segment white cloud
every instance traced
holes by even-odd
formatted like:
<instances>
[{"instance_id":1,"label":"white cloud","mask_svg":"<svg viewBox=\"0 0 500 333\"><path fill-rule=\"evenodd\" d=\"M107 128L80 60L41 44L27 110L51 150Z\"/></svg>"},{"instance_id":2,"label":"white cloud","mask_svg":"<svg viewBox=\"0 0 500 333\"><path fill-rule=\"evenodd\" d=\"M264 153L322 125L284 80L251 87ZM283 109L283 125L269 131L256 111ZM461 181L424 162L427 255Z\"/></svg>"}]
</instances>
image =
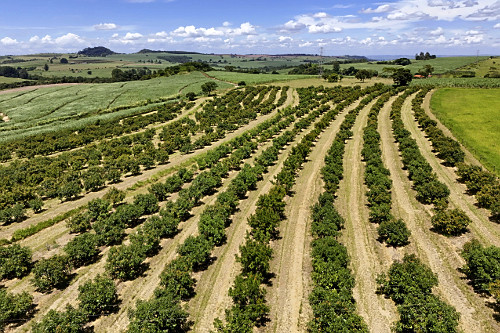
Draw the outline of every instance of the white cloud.
<instances>
[{"instance_id":1,"label":"white cloud","mask_svg":"<svg viewBox=\"0 0 500 333\"><path fill-rule=\"evenodd\" d=\"M177 37L189 38L206 37L211 37L232 36L236 36L251 35L256 34L256 27L248 22L244 22L238 27L233 29L227 26L206 28L203 27L197 28L193 25L179 27L170 33L171 35Z\"/></svg>"},{"instance_id":2,"label":"white cloud","mask_svg":"<svg viewBox=\"0 0 500 333\"><path fill-rule=\"evenodd\" d=\"M430 31L431 36L432 35L437 35L435 36L441 35L442 35L442 34L444 31L442 27L439 27L434 30Z\"/></svg>"},{"instance_id":3,"label":"white cloud","mask_svg":"<svg viewBox=\"0 0 500 333\"><path fill-rule=\"evenodd\" d=\"M316 25L312 25L308 27L308 31L311 33L326 33L339 32L343 29L337 26L326 23L324 24Z\"/></svg>"},{"instance_id":4,"label":"white cloud","mask_svg":"<svg viewBox=\"0 0 500 333\"><path fill-rule=\"evenodd\" d=\"M143 35L139 33L132 33L128 32L122 39L130 41L137 40L143 37Z\"/></svg>"},{"instance_id":5,"label":"white cloud","mask_svg":"<svg viewBox=\"0 0 500 333\"><path fill-rule=\"evenodd\" d=\"M0 43L1 43L6 46L15 45L19 43L16 39L13 39L9 37L5 37L1 39L0 38Z\"/></svg>"},{"instance_id":6,"label":"white cloud","mask_svg":"<svg viewBox=\"0 0 500 333\"><path fill-rule=\"evenodd\" d=\"M224 21L222 25L225 27L228 27L232 25L230 22L226 21L225 22Z\"/></svg>"},{"instance_id":7,"label":"white cloud","mask_svg":"<svg viewBox=\"0 0 500 333\"><path fill-rule=\"evenodd\" d=\"M94 30L114 30L118 28L118 26L116 24L112 23L101 23L93 26Z\"/></svg>"},{"instance_id":8,"label":"white cloud","mask_svg":"<svg viewBox=\"0 0 500 333\"><path fill-rule=\"evenodd\" d=\"M374 9L370 8L365 9L361 10L361 12L366 14L379 13L383 13L389 11L391 8L391 6L387 4L383 4L385 5L381 5Z\"/></svg>"},{"instance_id":9,"label":"white cloud","mask_svg":"<svg viewBox=\"0 0 500 333\"><path fill-rule=\"evenodd\" d=\"M493 28L496 29L500 29L500 23L496 23L498 24L495 24Z\"/></svg>"},{"instance_id":10,"label":"white cloud","mask_svg":"<svg viewBox=\"0 0 500 333\"><path fill-rule=\"evenodd\" d=\"M244 22L246 23L242 23L239 28L234 29L234 30L230 32L235 35L251 35L256 33L256 27L249 23L250 22Z\"/></svg>"},{"instance_id":11,"label":"white cloud","mask_svg":"<svg viewBox=\"0 0 500 333\"><path fill-rule=\"evenodd\" d=\"M55 44L64 46L80 44L84 44L86 42L81 37L77 35L72 33L67 34L59 37L55 39Z\"/></svg>"},{"instance_id":12,"label":"white cloud","mask_svg":"<svg viewBox=\"0 0 500 333\"><path fill-rule=\"evenodd\" d=\"M282 42L290 42L294 40L290 37L286 36L279 36L279 41Z\"/></svg>"}]
</instances>

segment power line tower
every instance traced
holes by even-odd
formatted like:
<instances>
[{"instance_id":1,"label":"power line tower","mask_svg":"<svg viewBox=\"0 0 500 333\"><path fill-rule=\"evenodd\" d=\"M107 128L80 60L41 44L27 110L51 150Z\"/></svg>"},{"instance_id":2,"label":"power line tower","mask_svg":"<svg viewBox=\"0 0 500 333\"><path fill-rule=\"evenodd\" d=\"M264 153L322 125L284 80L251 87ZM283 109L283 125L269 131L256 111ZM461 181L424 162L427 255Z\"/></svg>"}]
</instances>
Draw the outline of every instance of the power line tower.
<instances>
[{"instance_id":1,"label":"power line tower","mask_svg":"<svg viewBox=\"0 0 500 333\"><path fill-rule=\"evenodd\" d=\"M319 70L318 74L320 79L321 79L324 73L323 62L323 47L321 47L320 50L319 67L318 65L319 69L317 70Z\"/></svg>"}]
</instances>

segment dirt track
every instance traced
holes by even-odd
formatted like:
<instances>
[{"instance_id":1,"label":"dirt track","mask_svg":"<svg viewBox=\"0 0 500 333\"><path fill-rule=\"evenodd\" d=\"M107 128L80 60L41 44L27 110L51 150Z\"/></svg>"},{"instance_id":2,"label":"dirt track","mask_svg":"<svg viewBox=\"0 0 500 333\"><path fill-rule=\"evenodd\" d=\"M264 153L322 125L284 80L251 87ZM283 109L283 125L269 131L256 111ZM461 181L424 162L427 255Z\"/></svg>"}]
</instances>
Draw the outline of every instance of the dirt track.
<instances>
[{"instance_id":1,"label":"dirt track","mask_svg":"<svg viewBox=\"0 0 500 333\"><path fill-rule=\"evenodd\" d=\"M344 165L344 177L340 184L336 205L339 212L346 220L346 228L343 232L342 242L347 248L352 260L351 264L356 283L353 293L358 311L370 328L371 332L390 332L391 325L397 318L396 308L392 302L381 295L376 295L376 278L379 273L386 272L393 260L401 257L399 252L391 248L386 247L377 240L376 226L368 222L368 211L365 193L367 188L364 184L364 166L361 160L361 151L363 144L363 129L366 125L369 109L376 102L372 102L361 111L353 127L353 137L347 144L345 148Z\"/></svg>"},{"instance_id":2,"label":"dirt track","mask_svg":"<svg viewBox=\"0 0 500 333\"><path fill-rule=\"evenodd\" d=\"M497 322L493 320L492 310L485 306L484 302L468 285L462 274L458 272L458 268L463 266L464 262L459 254L464 243L472 237L471 233L460 237L448 238L435 233L430 230L431 226L430 219L432 212L430 206L425 206L416 201L415 197L416 193L411 188L411 184L403 167L396 144L392 135L388 108L382 108L379 117L379 130L381 134L382 148L382 157L385 165L390 170L393 187L392 197L393 201L393 214L398 218L403 218L412 233L410 244L404 250L410 253L415 253L438 275L439 285L435 290L444 301L455 307L461 315L460 328L465 332L498 332L500 328ZM419 136L415 123L408 117L411 106L411 97L405 101L403 108L403 117L405 124L414 138ZM452 193L451 200L457 197L456 188L447 183ZM429 156L424 153L426 149L421 140L417 140L423 154ZM431 156L431 161L436 163L443 168L435 158Z\"/></svg>"}]
</instances>

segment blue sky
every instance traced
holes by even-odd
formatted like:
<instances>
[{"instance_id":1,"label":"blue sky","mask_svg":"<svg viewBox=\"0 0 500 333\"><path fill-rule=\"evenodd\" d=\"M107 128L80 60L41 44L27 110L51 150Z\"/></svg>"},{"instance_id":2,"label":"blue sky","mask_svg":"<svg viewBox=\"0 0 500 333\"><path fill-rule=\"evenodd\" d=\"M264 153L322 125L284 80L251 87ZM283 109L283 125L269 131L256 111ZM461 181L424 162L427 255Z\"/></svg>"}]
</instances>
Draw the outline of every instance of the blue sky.
<instances>
[{"instance_id":1,"label":"blue sky","mask_svg":"<svg viewBox=\"0 0 500 333\"><path fill-rule=\"evenodd\" d=\"M319 53L322 46L325 55L362 55L413 54L422 51L440 55L451 55L500 54L500 0L415 0L381 1L355 0L350 2L328 1L281 0L213 1L189 0L4 0L0 6L0 55L46 52L74 52L89 46L106 46L117 52L136 52L143 48L167 50L184 50L212 53Z\"/></svg>"}]
</instances>

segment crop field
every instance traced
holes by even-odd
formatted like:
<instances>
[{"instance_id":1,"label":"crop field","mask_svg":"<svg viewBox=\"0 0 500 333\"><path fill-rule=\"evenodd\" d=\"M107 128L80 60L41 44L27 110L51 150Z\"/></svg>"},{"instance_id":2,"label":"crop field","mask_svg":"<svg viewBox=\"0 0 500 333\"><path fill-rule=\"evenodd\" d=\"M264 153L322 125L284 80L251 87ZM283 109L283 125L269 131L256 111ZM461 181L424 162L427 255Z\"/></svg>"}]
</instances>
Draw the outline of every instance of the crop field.
<instances>
[{"instance_id":1,"label":"crop field","mask_svg":"<svg viewBox=\"0 0 500 333\"><path fill-rule=\"evenodd\" d=\"M54 127L65 128L83 124L91 121L140 112L142 107L152 101L171 99L184 95L189 92L201 93L201 85L212 80L198 72L144 81L121 82L106 84L63 85L43 88L33 87L27 87L13 93L6 93L0 94L0 112L9 117L10 121L0 123L0 140L11 139L20 136L53 130ZM217 81L218 89L223 90L234 86L225 82ZM125 106L131 106L117 113L109 113L110 109L119 108Z\"/></svg>"},{"instance_id":2,"label":"crop field","mask_svg":"<svg viewBox=\"0 0 500 333\"><path fill-rule=\"evenodd\" d=\"M438 326L444 332L499 332L500 291L500 184L497 176L487 171L469 150L481 149L466 142L466 132L449 119L480 127L471 137L486 144L491 161L500 160L498 145L498 90L432 88L423 86L395 87L379 77L359 85L354 79L332 84L305 76L289 82L286 75L256 75L213 71L141 81L94 85L59 86L9 92L0 95L0 111L11 119L0 126L0 272L1 296L0 332L45 332L52 329L108 332L390 332L393 326L405 332L416 326L427 332ZM217 95L179 98L189 92L200 92L201 83L217 82ZM246 86L234 85L245 80Z\"/></svg>"},{"instance_id":3,"label":"crop field","mask_svg":"<svg viewBox=\"0 0 500 333\"><path fill-rule=\"evenodd\" d=\"M431 102L431 107L433 112L471 152L489 168L498 175L500 174L500 140L499 136L500 130L500 100L498 97L500 94L500 89L471 89L447 88L437 90L433 95Z\"/></svg>"}]
</instances>

